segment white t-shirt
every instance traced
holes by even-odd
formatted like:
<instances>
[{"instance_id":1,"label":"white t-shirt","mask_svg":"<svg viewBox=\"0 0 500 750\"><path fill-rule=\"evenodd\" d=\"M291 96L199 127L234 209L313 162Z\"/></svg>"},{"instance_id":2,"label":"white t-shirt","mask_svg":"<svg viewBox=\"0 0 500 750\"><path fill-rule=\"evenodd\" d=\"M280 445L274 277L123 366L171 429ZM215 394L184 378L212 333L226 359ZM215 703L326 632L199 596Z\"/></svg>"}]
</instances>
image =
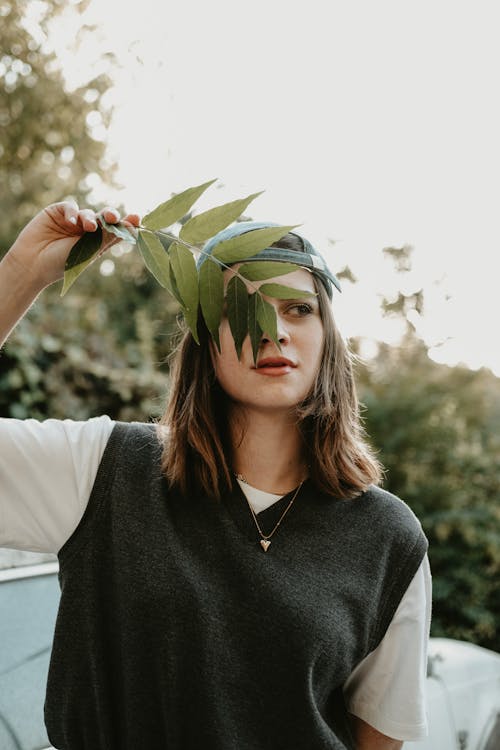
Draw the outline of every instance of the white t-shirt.
<instances>
[{"instance_id":1,"label":"white t-shirt","mask_svg":"<svg viewBox=\"0 0 500 750\"><path fill-rule=\"evenodd\" d=\"M88 502L102 456L115 423L108 416L102 416L80 422L69 420L20 420L0 418L0 546L32 551L57 553L78 525ZM399 740L416 741L426 736L425 693L428 642L431 614L431 577L428 560L426 556L406 592L381 643L356 668L344 685L344 693L348 710L384 734ZM239 482L254 511L259 513L281 497L268 493Z\"/></svg>"}]
</instances>

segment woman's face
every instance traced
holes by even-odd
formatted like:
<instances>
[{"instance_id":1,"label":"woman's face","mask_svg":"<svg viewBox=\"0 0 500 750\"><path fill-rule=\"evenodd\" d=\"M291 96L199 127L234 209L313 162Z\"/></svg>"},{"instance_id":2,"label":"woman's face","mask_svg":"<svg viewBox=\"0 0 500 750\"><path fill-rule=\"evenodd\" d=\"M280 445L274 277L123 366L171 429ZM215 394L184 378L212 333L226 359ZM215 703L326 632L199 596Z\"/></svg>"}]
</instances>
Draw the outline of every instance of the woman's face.
<instances>
[{"instance_id":1,"label":"woman's face","mask_svg":"<svg viewBox=\"0 0 500 750\"><path fill-rule=\"evenodd\" d=\"M299 299L281 300L269 297L263 297L276 309L278 337L281 345L281 352L265 331L262 337L255 366L249 336L244 341L239 361L227 318L223 317L220 327L221 354L213 346L213 361L218 382L233 402L247 408L263 409L267 411L289 411L303 400L310 391L319 369L323 349L324 333L317 296L305 296ZM289 274L253 283L254 288L266 283L277 283L316 294L313 278L308 271L300 269ZM232 271L225 271L226 285L232 275Z\"/></svg>"}]
</instances>

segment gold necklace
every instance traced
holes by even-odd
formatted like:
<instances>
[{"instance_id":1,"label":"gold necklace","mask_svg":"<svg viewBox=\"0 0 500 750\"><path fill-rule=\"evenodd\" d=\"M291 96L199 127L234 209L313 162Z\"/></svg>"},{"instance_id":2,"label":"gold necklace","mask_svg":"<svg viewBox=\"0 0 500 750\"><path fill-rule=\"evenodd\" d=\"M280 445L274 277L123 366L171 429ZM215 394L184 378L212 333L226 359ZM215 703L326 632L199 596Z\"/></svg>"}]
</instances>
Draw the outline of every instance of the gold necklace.
<instances>
[{"instance_id":1,"label":"gold necklace","mask_svg":"<svg viewBox=\"0 0 500 750\"><path fill-rule=\"evenodd\" d=\"M296 489L288 505L282 514L272 531L267 535L262 532L255 513L245 493L243 493L245 497L261 539L260 540L260 544L264 552L266 553L271 543L270 539L277 530L288 511L290 509L300 490L304 481L303 479ZM236 478L245 483L248 484L248 483L242 474L235 474Z\"/></svg>"}]
</instances>

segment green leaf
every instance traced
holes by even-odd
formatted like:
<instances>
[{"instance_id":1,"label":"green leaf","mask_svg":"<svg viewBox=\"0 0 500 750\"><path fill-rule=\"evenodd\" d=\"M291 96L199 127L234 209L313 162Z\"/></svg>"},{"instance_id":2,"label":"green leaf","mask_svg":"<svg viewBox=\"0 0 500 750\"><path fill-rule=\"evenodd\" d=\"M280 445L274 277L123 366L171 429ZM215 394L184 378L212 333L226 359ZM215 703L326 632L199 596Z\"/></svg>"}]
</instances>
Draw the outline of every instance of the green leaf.
<instances>
[{"instance_id":1,"label":"green leaf","mask_svg":"<svg viewBox=\"0 0 500 750\"><path fill-rule=\"evenodd\" d=\"M170 282L172 289L172 291L176 299L183 308L184 304L178 288L174 273L173 272L172 265L170 265Z\"/></svg>"},{"instance_id":2,"label":"green leaf","mask_svg":"<svg viewBox=\"0 0 500 750\"><path fill-rule=\"evenodd\" d=\"M300 265L277 261L275 262L266 260L264 261L254 261L241 265L238 269L238 273L250 281L257 281L288 274L300 269Z\"/></svg>"},{"instance_id":3,"label":"green leaf","mask_svg":"<svg viewBox=\"0 0 500 750\"><path fill-rule=\"evenodd\" d=\"M167 253L163 246L157 237L152 233L139 230L137 240L137 246L146 266L162 287L174 294L170 278L170 261Z\"/></svg>"},{"instance_id":4,"label":"green leaf","mask_svg":"<svg viewBox=\"0 0 500 750\"><path fill-rule=\"evenodd\" d=\"M259 325L263 333L268 335L280 350L281 348L278 337L277 324L277 318L275 309L272 305L262 298L259 292L255 293L257 298L255 303L256 309L256 317Z\"/></svg>"},{"instance_id":5,"label":"green leaf","mask_svg":"<svg viewBox=\"0 0 500 750\"><path fill-rule=\"evenodd\" d=\"M189 243L194 244L199 244L211 237L226 227L238 218L255 198L262 194L262 191L253 194L245 198L233 201L217 207L215 207L189 219L183 226L179 234L180 238Z\"/></svg>"},{"instance_id":6,"label":"green leaf","mask_svg":"<svg viewBox=\"0 0 500 750\"><path fill-rule=\"evenodd\" d=\"M102 215L98 214L97 219L101 226L108 232L113 234L122 240L126 241L133 244L136 244L136 237L131 233L129 229L124 226L120 224L113 224L106 222Z\"/></svg>"},{"instance_id":7,"label":"green leaf","mask_svg":"<svg viewBox=\"0 0 500 750\"><path fill-rule=\"evenodd\" d=\"M260 346L263 333L257 318L257 309L258 293L249 295L248 302L248 330L252 348L254 364L257 362L257 357Z\"/></svg>"},{"instance_id":8,"label":"green leaf","mask_svg":"<svg viewBox=\"0 0 500 750\"><path fill-rule=\"evenodd\" d=\"M242 345L248 331L248 299L249 297L247 288L243 281L236 276L232 276L227 286L226 295L227 316L239 360L241 353Z\"/></svg>"},{"instance_id":9,"label":"green leaf","mask_svg":"<svg viewBox=\"0 0 500 750\"><path fill-rule=\"evenodd\" d=\"M171 198L167 201L161 204L143 218L142 224L146 228L152 230L158 230L169 226L183 217L190 210L192 206L208 187L214 183L216 178L201 185L189 188Z\"/></svg>"},{"instance_id":10,"label":"green leaf","mask_svg":"<svg viewBox=\"0 0 500 750\"><path fill-rule=\"evenodd\" d=\"M307 297L316 296L315 293L306 290L302 290L278 284L264 284L259 287L259 292L264 295L278 299L295 299Z\"/></svg>"},{"instance_id":11,"label":"green leaf","mask_svg":"<svg viewBox=\"0 0 500 750\"><path fill-rule=\"evenodd\" d=\"M199 285L200 303L204 319L208 329L220 353L219 327L222 316L224 304L224 281L222 268L215 262L208 258L205 263L201 266L199 273Z\"/></svg>"},{"instance_id":12,"label":"green leaf","mask_svg":"<svg viewBox=\"0 0 500 750\"><path fill-rule=\"evenodd\" d=\"M175 241L170 247L169 252L171 265L171 269L174 275L178 290L183 302L183 311L186 322L196 342L199 343L197 328L197 324L199 297L198 276L196 265L192 252L184 246Z\"/></svg>"},{"instance_id":13,"label":"green leaf","mask_svg":"<svg viewBox=\"0 0 500 750\"><path fill-rule=\"evenodd\" d=\"M95 232L85 232L71 249L65 264L63 287L61 291L61 297L65 295L68 290L84 270L91 264L98 254L101 246L103 233L101 227L98 226Z\"/></svg>"},{"instance_id":14,"label":"green leaf","mask_svg":"<svg viewBox=\"0 0 500 750\"><path fill-rule=\"evenodd\" d=\"M280 239L286 234L299 225L290 225L258 229L254 229L236 237L224 241L217 245L212 255L225 263L233 263L244 260L256 254L269 246L274 242Z\"/></svg>"}]
</instances>

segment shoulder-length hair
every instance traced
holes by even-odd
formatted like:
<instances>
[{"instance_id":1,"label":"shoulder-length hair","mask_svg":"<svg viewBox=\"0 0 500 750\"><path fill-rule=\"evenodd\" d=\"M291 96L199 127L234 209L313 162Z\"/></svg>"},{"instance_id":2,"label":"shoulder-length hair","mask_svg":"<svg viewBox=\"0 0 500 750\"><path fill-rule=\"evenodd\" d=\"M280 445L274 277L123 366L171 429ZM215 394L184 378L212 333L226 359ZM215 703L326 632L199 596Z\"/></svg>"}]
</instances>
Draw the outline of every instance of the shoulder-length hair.
<instances>
[{"instance_id":1,"label":"shoulder-length hair","mask_svg":"<svg viewBox=\"0 0 500 750\"><path fill-rule=\"evenodd\" d=\"M216 500L233 488L234 478L231 465L232 452L227 421L227 396L217 381L211 354L211 336L201 315L198 320L199 346L194 340L190 332L186 331L172 356L169 399L165 413L159 421L158 434L162 442L162 471L169 483L185 494L200 490ZM323 284L313 277L318 295L319 307L324 329L324 341L320 367L310 393L296 408L297 425L303 438L304 454L311 479L319 491L340 498L352 498L366 490L369 485L380 481L382 469L366 439L361 420L353 373L353 358L335 323L329 298ZM302 252L299 237L288 234L274 245Z\"/></svg>"}]
</instances>

